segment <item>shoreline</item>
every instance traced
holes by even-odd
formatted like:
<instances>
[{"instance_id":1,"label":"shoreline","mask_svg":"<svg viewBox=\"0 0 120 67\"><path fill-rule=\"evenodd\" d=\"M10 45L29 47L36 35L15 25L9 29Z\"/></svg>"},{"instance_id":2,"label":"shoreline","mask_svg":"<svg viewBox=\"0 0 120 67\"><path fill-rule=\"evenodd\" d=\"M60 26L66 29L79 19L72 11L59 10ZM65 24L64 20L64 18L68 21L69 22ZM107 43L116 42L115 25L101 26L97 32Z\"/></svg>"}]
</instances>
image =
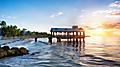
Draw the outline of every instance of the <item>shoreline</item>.
<instances>
[{"instance_id":1,"label":"shoreline","mask_svg":"<svg viewBox=\"0 0 120 67\"><path fill-rule=\"evenodd\" d=\"M32 40L34 38L27 38L23 39L19 38L8 38L6 39L0 39L0 46L13 43L16 42L26 40Z\"/></svg>"},{"instance_id":2,"label":"shoreline","mask_svg":"<svg viewBox=\"0 0 120 67\"><path fill-rule=\"evenodd\" d=\"M0 42L0 46L12 43L17 42L15 41L20 41L22 39L1 39Z\"/></svg>"}]
</instances>

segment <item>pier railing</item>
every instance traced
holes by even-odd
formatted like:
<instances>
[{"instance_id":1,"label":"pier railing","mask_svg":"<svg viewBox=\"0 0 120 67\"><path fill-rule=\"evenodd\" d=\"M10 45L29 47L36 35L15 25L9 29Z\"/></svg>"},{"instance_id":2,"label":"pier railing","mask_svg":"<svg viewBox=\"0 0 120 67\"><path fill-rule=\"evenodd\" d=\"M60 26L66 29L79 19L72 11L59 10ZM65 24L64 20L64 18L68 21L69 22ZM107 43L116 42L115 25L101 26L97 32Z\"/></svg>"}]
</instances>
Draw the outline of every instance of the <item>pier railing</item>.
<instances>
[{"instance_id":1,"label":"pier railing","mask_svg":"<svg viewBox=\"0 0 120 67\"><path fill-rule=\"evenodd\" d=\"M57 38L66 39L79 38L84 38L86 36L84 35L52 35L53 38Z\"/></svg>"}]
</instances>

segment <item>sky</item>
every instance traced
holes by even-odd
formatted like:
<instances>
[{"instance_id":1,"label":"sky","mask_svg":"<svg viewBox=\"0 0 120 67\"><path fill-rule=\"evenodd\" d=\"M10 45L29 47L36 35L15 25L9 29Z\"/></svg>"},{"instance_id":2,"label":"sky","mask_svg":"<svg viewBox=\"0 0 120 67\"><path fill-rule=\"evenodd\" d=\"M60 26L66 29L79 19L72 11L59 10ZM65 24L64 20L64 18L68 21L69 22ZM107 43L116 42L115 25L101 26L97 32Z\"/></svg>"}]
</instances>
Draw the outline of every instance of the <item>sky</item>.
<instances>
[{"instance_id":1,"label":"sky","mask_svg":"<svg viewBox=\"0 0 120 67\"><path fill-rule=\"evenodd\" d=\"M103 20L105 14L103 13L109 13L109 12L117 15L118 14L119 16L120 8L120 0L0 0L0 21L6 21L8 25L17 25L20 29L25 28L31 31L45 32L49 32L50 28L53 27L72 27L70 26L74 25L91 24L92 21L94 24L98 24L98 21L102 19ZM93 18L93 16L96 17L100 18L99 19L95 18ZM116 5L117 1L119 4ZM120 20L118 19L117 19L118 21ZM102 17L101 15L102 12ZM97 16L98 15L100 16ZM92 15L92 18L91 17Z\"/></svg>"}]
</instances>

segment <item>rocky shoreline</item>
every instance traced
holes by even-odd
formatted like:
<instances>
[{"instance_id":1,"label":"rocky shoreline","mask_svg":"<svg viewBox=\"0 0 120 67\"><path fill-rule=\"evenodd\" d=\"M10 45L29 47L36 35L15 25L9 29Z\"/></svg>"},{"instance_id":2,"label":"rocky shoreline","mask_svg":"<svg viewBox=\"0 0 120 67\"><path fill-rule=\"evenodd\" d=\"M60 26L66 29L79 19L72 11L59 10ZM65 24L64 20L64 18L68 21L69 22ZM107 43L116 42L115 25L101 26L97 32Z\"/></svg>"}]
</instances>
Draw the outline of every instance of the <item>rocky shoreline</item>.
<instances>
[{"instance_id":1,"label":"rocky shoreline","mask_svg":"<svg viewBox=\"0 0 120 67\"><path fill-rule=\"evenodd\" d=\"M27 49L23 47L17 48L19 47L14 47L10 48L9 46L2 46L4 47L0 47L0 59L6 57L17 56L24 55L29 53L28 49Z\"/></svg>"}]
</instances>

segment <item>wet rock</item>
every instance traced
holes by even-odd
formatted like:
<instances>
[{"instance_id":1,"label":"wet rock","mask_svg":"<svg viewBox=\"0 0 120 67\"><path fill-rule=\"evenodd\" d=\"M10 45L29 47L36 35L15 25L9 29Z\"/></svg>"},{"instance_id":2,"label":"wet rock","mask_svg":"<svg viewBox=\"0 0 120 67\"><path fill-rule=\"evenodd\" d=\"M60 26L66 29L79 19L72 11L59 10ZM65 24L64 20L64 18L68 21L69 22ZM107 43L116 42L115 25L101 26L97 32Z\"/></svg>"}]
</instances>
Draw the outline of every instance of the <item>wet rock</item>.
<instances>
[{"instance_id":1,"label":"wet rock","mask_svg":"<svg viewBox=\"0 0 120 67\"><path fill-rule=\"evenodd\" d=\"M28 54L29 51L25 48L23 47L20 48L16 47L12 47L10 50L9 46L2 46L4 47L0 47L0 58L8 57L13 56L17 56L21 55Z\"/></svg>"},{"instance_id":2,"label":"wet rock","mask_svg":"<svg viewBox=\"0 0 120 67\"><path fill-rule=\"evenodd\" d=\"M29 52L26 48L22 47L18 50L20 50L21 54L28 54L28 52Z\"/></svg>"},{"instance_id":3,"label":"wet rock","mask_svg":"<svg viewBox=\"0 0 120 67\"><path fill-rule=\"evenodd\" d=\"M4 55L1 51L0 53L0 58L3 58L4 56Z\"/></svg>"},{"instance_id":4,"label":"wet rock","mask_svg":"<svg viewBox=\"0 0 120 67\"><path fill-rule=\"evenodd\" d=\"M0 49L0 58L3 58L5 56L4 51L1 47Z\"/></svg>"},{"instance_id":5,"label":"wet rock","mask_svg":"<svg viewBox=\"0 0 120 67\"><path fill-rule=\"evenodd\" d=\"M1 52L0 55L0 59L4 57L4 56Z\"/></svg>"},{"instance_id":6,"label":"wet rock","mask_svg":"<svg viewBox=\"0 0 120 67\"><path fill-rule=\"evenodd\" d=\"M1 47L0 49L0 52L4 51Z\"/></svg>"},{"instance_id":7,"label":"wet rock","mask_svg":"<svg viewBox=\"0 0 120 67\"><path fill-rule=\"evenodd\" d=\"M2 54L3 52L4 57L7 57L8 53L7 55L7 51L3 51Z\"/></svg>"},{"instance_id":8,"label":"wet rock","mask_svg":"<svg viewBox=\"0 0 120 67\"><path fill-rule=\"evenodd\" d=\"M9 46L3 46L2 49L6 51L10 49Z\"/></svg>"},{"instance_id":9,"label":"wet rock","mask_svg":"<svg viewBox=\"0 0 120 67\"><path fill-rule=\"evenodd\" d=\"M15 50L9 50L7 51L8 55L8 56L12 56L15 55Z\"/></svg>"},{"instance_id":10,"label":"wet rock","mask_svg":"<svg viewBox=\"0 0 120 67\"><path fill-rule=\"evenodd\" d=\"M7 55L7 51L2 50L4 51L0 52L0 58L6 57Z\"/></svg>"},{"instance_id":11,"label":"wet rock","mask_svg":"<svg viewBox=\"0 0 120 67\"><path fill-rule=\"evenodd\" d=\"M15 56L21 55L19 48L15 47L12 47L11 50L16 53L14 54L12 55Z\"/></svg>"}]
</instances>

